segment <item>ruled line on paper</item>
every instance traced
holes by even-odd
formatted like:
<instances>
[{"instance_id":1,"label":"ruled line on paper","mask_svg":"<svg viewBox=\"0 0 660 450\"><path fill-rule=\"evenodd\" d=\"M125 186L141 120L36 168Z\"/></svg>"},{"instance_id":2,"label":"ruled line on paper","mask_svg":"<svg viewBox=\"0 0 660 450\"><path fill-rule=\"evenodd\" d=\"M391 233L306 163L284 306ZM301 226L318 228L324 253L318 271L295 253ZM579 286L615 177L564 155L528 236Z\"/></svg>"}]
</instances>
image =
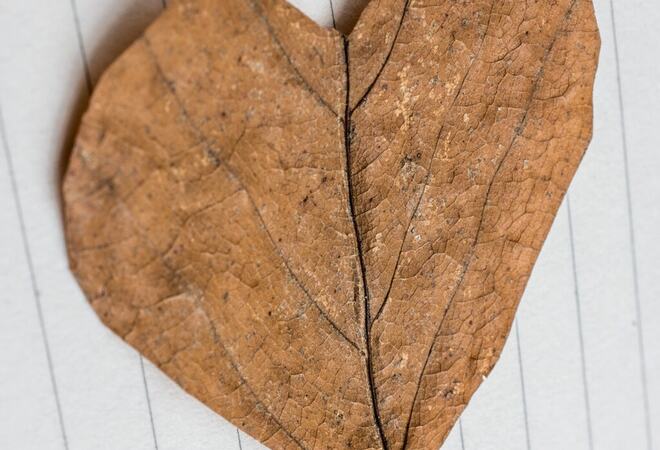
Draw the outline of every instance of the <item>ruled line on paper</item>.
<instances>
[{"instance_id":1,"label":"ruled line on paper","mask_svg":"<svg viewBox=\"0 0 660 450\"><path fill-rule=\"evenodd\" d=\"M237 426L236 431L236 433L238 442L239 450L242 450L242 444L240 434L240 432Z\"/></svg>"},{"instance_id":2,"label":"ruled line on paper","mask_svg":"<svg viewBox=\"0 0 660 450\"><path fill-rule=\"evenodd\" d=\"M79 15L76 0L70 0L70 5L71 7L76 35L79 48L79 52L82 60L84 73L85 78L89 97L93 89L93 85L86 51L82 34Z\"/></svg>"},{"instance_id":3,"label":"ruled line on paper","mask_svg":"<svg viewBox=\"0 0 660 450\"><path fill-rule=\"evenodd\" d=\"M588 382L583 327L579 287L577 264L574 233L572 215L570 203L570 193L567 193L565 197L566 207L568 219L569 241L574 289L574 293L576 305L576 309L581 366L582 381L583 385L586 419L589 450L594 450L594 445Z\"/></svg>"},{"instance_id":4,"label":"ruled line on paper","mask_svg":"<svg viewBox=\"0 0 660 450\"><path fill-rule=\"evenodd\" d=\"M465 444L463 428L462 423L462 417L459 417L458 423L459 429L459 433L461 448L461 450L465 450L466 449Z\"/></svg>"},{"instance_id":5,"label":"ruled line on paper","mask_svg":"<svg viewBox=\"0 0 660 450\"><path fill-rule=\"evenodd\" d=\"M644 409L645 429L648 450L653 450L653 444L650 411L650 403L647 376L646 356L643 332L642 313L637 262L635 231L630 178L628 151L628 143L625 120L625 110L621 77L621 68L616 28L614 0L609 0L613 41L617 86L617 91L622 142L623 166L624 173L630 246L631 250L631 265L633 276L633 284L637 335Z\"/></svg>"},{"instance_id":6,"label":"ruled line on paper","mask_svg":"<svg viewBox=\"0 0 660 450\"><path fill-rule=\"evenodd\" d=\"M42 336L52 390L57 411L63 446L65 450L69 448L68 441L57 384L54 368L53 360L47 333L42 305L31 252L26 229L23 210L12 158L2 110L2 105L0 105L0 134L10 178L11 187L16 213L18 219L23 247L27 263L31 286L37 314L41 335Z\"/></svg>"},{"instance_id":7,"label":"ruled line on paper","mask_svg":"<svg viewBox=\"0 0 660 450\"><path fill-rule=\"evenodd\" d=\"M526 394L524 375L523 363L521 346L520 333L518 323L518 319L514 319L514 325L517 348L517 352L519 371L521 395L523 407L523 414L525 430L526 450L531 450L531 441L528 414L528 408Z\"/></svg>"},{"instance_id":8,"label":"ruled line on paper","mask_svg":"<svg viewBox=\"0 0 660 450\"><path fill-rule=\"evenodd\" d=\"M147 405L149 414L151 429L153 437L153 441L155 450L159 450L153 415L148 384L146 377L144 365L144 358L139 354L139 359L142 378L144 384L144 388L147 400Z\"/></svg>"},{"instance_id":9,"label":"ruled line on paper","mask_svg":"<svg viewBox=\"0 0 660 450\"><path fill-rule=\"evenodd\" d=\"M332 0L329 0L331 15L333 28L337 29L336 28L336 21L333 2Z\"/></svg>"}]
</instances>

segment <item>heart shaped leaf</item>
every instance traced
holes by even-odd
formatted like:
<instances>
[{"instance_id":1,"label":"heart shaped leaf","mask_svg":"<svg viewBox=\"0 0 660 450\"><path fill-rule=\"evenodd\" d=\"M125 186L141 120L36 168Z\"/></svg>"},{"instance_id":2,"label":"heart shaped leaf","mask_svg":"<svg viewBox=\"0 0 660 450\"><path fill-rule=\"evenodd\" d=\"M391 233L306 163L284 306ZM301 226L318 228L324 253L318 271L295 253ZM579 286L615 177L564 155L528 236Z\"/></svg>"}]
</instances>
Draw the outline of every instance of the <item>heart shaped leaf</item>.
<instances>
[{"instance_id":1,"label":"heart shaped leaf","mask_svg":"<svg viewBox=\"0 0 660 450\"><path fill-rule=\"evenodd\" d=\"M101 320L202 402L272 448L437 449L501 352L524 287L562 198L590 139L592 124L591 95L600 44L591 0L383 0L370 2L350 36L320 28L282 0L182 0L174 4L103 76L84 118L65 180L66 228L72 269Z\"/></svg>"}]
</instances>

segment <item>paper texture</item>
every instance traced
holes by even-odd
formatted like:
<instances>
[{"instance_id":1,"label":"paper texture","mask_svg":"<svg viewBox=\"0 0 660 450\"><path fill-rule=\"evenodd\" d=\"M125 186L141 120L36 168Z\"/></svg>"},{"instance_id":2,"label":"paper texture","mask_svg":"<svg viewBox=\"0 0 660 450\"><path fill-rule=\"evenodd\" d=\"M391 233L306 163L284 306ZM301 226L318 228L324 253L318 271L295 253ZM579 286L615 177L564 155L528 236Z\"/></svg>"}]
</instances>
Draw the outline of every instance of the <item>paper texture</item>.
<instances>
[{"instance_id":1,"label":"paper texture","mask_svg":"<svg viewBox=\"0 0 660 450\"><path fill-rule=\"evenodd\" d=\"M660 449L660 263L660 126L660 65L658 55L660 4L635 0L594 0L603 43L596 87L594 138L550 233L521 304L518 317L499 364L475 396L443 448L453 450ZM263 447L186 394L115 335L101 325L68 270L63 236L59 187L61 168L90 91L105 68L166 6L161 0L0 0L0 193L0 449L254 449ZM319 0L291 0L322 26L332 26L332 13L345 14L349 0Z\"/></svg>"}]
</instances>

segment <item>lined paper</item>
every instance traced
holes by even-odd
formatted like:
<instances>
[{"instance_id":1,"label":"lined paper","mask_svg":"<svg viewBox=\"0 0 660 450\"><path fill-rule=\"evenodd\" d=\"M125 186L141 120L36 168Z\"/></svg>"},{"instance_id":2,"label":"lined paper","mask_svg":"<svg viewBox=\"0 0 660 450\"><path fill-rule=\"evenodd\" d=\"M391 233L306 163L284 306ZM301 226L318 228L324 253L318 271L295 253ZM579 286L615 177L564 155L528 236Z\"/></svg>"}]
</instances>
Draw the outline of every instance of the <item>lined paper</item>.
<instances>
[{"instance_id":1,"label":"lined paper","mask_svg":"<svg viewBox=\"0 0 660 450\"><path fill-rule=\"evenodd\" d=\"M660 64L658 58L660 3L637 0L594 0L603 42L596 86L594 139L563 204L531 278L501 360L475 396L442 449L456 450L631 449L649 450L660 448L660 266ZM59 185L61 167L91 90L108 64L167 6L163 0L0 0L0 162L0 449L215 449L244 450L264 448L184 392L99 322L68 270L63 237ZM349 13L354 0L290 0L323 27Z\"/></svg>"}]
</instances>

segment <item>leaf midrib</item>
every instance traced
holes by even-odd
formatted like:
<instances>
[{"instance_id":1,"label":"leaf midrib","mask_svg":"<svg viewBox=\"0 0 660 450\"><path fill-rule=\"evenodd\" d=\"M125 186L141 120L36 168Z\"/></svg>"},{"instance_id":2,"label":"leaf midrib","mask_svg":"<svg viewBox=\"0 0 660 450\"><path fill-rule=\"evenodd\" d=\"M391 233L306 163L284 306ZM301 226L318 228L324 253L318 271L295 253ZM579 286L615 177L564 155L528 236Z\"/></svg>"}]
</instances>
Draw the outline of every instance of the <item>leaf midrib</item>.
<instances>
[{"instance_id":1,"label":"leaf midrib","mask_svg":"<svg viewBox=\"0 0 660 450\"><path fill-rule=\"evenodd\" d=\"M388 444L385 436L379 411L378 401L373 372L370 332L371 328L370 305L370 295L366 275L366 265L364 257L363 244L359 230L355 206L351 165L351 118L352 112L350 104L350 74L349 51L349 41L346 37L342 37L345 72L345 110L342 122L344 136L345 166L348 205L355 238L356 252L358 257L360 270L360 281L362 288L364 315L364 327L363 331L365 355L364 359L366 367L368 388L369 388L373 416L383 450L388 450Z\"/></svg>"}]
</instances>

